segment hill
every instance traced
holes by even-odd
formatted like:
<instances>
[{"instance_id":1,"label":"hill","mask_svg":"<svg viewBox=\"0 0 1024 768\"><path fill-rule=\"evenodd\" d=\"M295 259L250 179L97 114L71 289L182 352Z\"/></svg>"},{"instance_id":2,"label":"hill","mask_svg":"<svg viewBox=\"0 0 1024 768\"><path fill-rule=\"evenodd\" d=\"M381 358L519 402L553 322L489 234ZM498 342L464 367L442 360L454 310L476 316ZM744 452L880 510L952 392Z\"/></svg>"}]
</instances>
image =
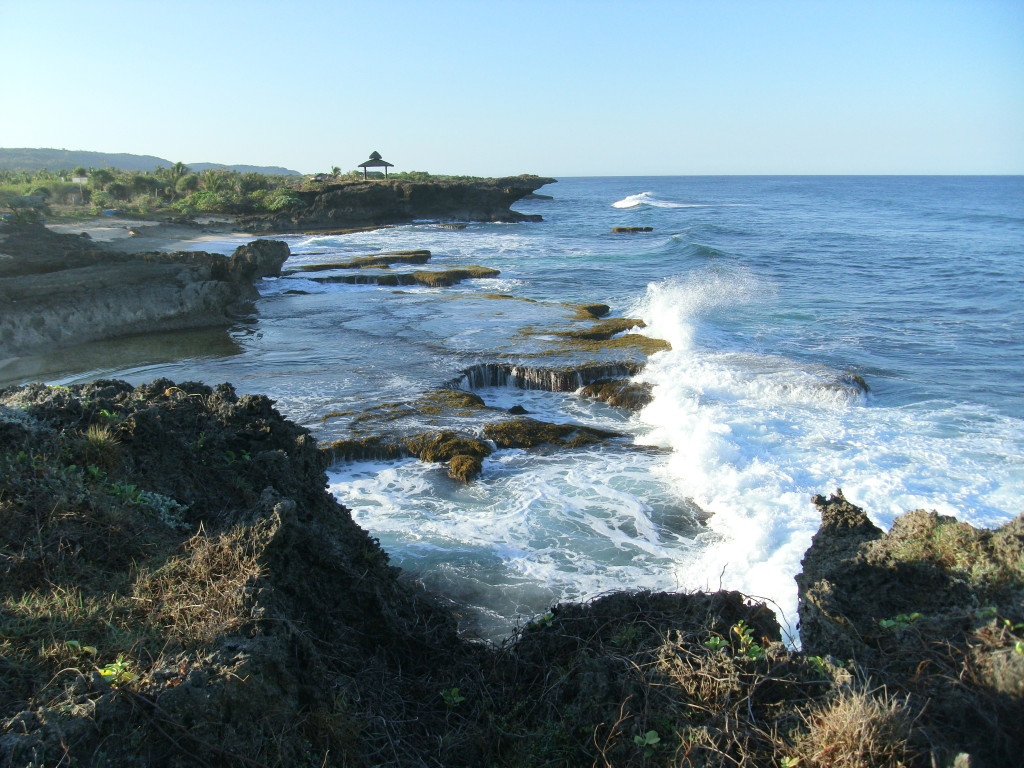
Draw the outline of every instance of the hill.
<instances>
[{"instance_id":1,"label":"hill","mask_svg":"<svg viewBox=\"0 0 1024 768\"><path fill-rule=\"evenodd\" d=\"M114 168L131 171L151 171L159 167L171 167L176 163L156 156L45 148L0 148L0 170L69 170L77 167L92 168ZM228 165L213 163L187 164L195 172L210 169L221 169L242 172L253 172L276 175L301 175L298 171L277 167L267 167L248 165Z\"/></svg>"}]
</instances>

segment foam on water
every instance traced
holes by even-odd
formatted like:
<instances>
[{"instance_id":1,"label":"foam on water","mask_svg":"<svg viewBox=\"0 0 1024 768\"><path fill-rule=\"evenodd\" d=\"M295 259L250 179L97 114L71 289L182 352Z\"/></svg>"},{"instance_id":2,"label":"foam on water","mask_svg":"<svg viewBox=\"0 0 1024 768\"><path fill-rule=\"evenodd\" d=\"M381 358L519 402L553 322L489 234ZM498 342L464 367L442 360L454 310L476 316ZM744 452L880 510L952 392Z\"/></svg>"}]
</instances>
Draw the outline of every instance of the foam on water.
<instances>
[{"instance_id":1,"label":"foam on water","mask_svg":"<svg viewBox=\"0 0 1024 768\"><path fill-rule=\"evenodd\" d=\"M628 196L611 204L613 208L627 209L645 206L668 209L681 208L731 207L741 207L747 204L725 203L683 203L660 198L656 193L650 191Z\"/></svg>"},{"instance_id":2,"label":"foam on water","mask_svg":"<svg viewBox=\"0 0 1024 768\"><path fill-rule=\"evenodd\" d=\"M977 406L966 420L963 405L947 409L888 407L863 393L843 372L779 356L702 349L702 333L713 316L766 298L755 280L743 273L732 278L705 270L652 284L636 308L648 325L646 333L669 340L673 349L653 355L640 378L653 386L654 401L640 414L649 429L637 439L672 449L671 459L660 469L679 492L711 516L694 559L678 561L678 580L690 588L721 585L775 600L790 627L796 620L796 593L793 577L819 521L809 497L841 487L849 500L864 507L884 526L902 511L922 507L952 514L975 524L990 525L1005 521L1007 509L1024 494L1024 462L1019 457L990 455L1001 434L1019 440L1020 424L999 415L987 419L991 434L978 434ZM922 430L935 433L923 441Z\"/></svg>"},{"instance_id":3,"label":"foam on water","mask_svg":"<svg viewBox=\"0 0 1024 768\"><path fill-rule=\"evenodd\" d=\"M693 546L699 525L695 511L652 471L665 456L621 446L550 455L516 450L501 451L486 460L482 478L470 486L447 481L443 468L413 461L387 465L369 463L335 467L330 474L330 489L352 509L356 521L375 533L398 564L455 599L477 608L492 618L478 628L490 636L505 634L516 621L544 612L554 601L587 599L615 589L678 589L676 568L681 552Z\"/></svg>"}]
</instances>

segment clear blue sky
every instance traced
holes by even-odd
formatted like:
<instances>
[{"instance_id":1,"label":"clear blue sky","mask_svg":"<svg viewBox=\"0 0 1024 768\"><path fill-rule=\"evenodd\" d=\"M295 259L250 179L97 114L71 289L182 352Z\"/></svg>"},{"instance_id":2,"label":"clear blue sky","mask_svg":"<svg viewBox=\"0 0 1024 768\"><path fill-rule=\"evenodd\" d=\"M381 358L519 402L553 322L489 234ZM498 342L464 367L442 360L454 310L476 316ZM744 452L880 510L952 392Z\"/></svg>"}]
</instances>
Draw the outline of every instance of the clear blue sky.
<instances>
[{"instance_id":1,"label":"clear blue sky","mask_svg":"<svg viewBox=\"0 0 1024 768\"><path fill-rule=\"evenodd\" d=\"M806 174L1024 173L1024 0L675 0L519 0L422 0L247 2L0 0L0 147L47 147L156 155L173 161L281 165L304 172L352 169L375 149L402 170L481 175Z\"/></svg>"}]
</instances>

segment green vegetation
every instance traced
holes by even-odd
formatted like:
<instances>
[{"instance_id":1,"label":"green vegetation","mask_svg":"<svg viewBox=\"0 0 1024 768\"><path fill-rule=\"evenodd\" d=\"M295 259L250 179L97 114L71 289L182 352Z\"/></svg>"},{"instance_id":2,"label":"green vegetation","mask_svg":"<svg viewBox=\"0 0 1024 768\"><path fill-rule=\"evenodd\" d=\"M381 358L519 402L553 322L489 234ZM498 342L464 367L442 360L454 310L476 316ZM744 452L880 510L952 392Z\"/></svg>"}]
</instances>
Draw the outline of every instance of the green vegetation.
<instances>
[{"instance_id":1,"label":"green vegetation","mask_svg":"<svg viewBox=\"0 0 1024 768\"><path fill-rule=\"evenodd\" d=\"M0 169L0 210L9 211L8 215L24 218L44 214L50 217L72 219L95 215L105 210L116 209L130 215L264 214L299 209L307 204L299 193L313 191L327 184L363 181L362 171L322 174L311 177L211 168L196 172L180 162L166 167L160 166L150 171L78 167L68 170L22 170ZM389 174L391 181L444 181L473 179L465 176L441 176L419 171Z\"/></svg>"},{"instance_id":2,"label":"green vegetation","mask_svg":"<svg viewBox=\"0 0 1024 768\"><path fill-rule=\"evenodd\" d=\"M100 214L103 210L116 209L132 215L218 213L254 213L278 211L302 203L294 192L298 177L223 170L209 170L194 174L186 165L178 164L152 171L128 171L104 168L95 169L77 168L70 171L26 171L0 170L0 207L16 210L26 197L39 198L46 214L61 218L72 218ZM88 180L78 184L72 179L84 179Z\"/></svg>"}]
</instances>

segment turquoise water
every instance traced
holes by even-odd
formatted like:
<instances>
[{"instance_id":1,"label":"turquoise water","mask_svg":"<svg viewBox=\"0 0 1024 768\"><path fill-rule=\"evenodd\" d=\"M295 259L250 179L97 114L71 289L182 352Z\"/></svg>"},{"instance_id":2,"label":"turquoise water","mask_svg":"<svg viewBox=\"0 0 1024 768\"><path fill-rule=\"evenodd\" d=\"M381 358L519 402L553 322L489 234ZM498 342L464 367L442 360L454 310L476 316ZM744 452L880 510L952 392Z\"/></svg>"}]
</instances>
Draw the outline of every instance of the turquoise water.
<instances>
[{"instance_id":1,"label":"turquoise water","mask_svg":"<svg viewBox=\"0 0 1024 768\"><path fill-rule=\"evenodd\" d=\"M572 322L562 302L605 302L615 315L642 318L647 327L633 331L668 340L673 349L653 355L637 378L653 385L654 402L640 414L624 413L573 395L497 388L479 391L490 406L522 405L538 418L591 424L627 433L624 444L573 452L496 451L474 485L456 485L439 468L414 461L341 463L330 470L331 488L407 571L467 606L467 628L494 636L561 599L586 599L613 589L735 588L772 599L790 626L795 620L795 572L819 520L809 496L840 488L884 527L899 512L924 506L982 525L995 525L1024 511L1024 183L1021 177L618 177L565 179L540 190L554 199L521 201L515 208L545 217L539 224L473 224L457 232L425 223L336 237L288 236L294 266L387 250L429 248L434 268L475 263L501 270L498 278L469 281L448 289L386 288L319 283L298 275L263 282L255 320L238 326L223 347L178 345L176 353L124 344L100 366L84 357L49 378L62 381L113 375L140 382L157 377L234 382L241 392L267 392L285 414L311 427L324 441L344 436L348 423L322 415L412 398L479 362L536 362L552 331ZM650 233L614 235L612 226L651 226ZM571 358L541 358L543 364L590 361L583 353ZM848 386L854 373L872 388L866 395ZM238 243L225 240L212 246L228 253Z\"/></svg>"}]
</instances>

